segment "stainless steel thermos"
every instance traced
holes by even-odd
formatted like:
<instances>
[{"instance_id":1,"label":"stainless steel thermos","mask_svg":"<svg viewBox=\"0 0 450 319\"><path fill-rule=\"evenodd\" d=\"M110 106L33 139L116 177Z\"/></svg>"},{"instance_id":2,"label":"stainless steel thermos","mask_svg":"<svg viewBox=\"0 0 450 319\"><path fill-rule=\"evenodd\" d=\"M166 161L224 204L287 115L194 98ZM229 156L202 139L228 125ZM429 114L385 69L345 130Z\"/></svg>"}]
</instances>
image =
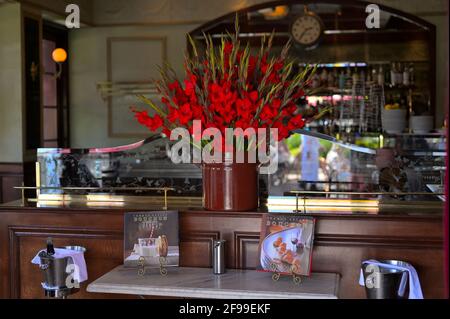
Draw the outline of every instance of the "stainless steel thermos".
<instances>
[{"instance_id":1,"label":"stainless steel thermos","mask_svg":"<svg viewBox=\"0 0 450 319\"><path fill-rule=\"evenodd\" d=\"M219 275L217 274L221 274L225 273L225 257L224 252L225 240L215 240L213 243L213 273Z\"/></svg>"}]
</instances>

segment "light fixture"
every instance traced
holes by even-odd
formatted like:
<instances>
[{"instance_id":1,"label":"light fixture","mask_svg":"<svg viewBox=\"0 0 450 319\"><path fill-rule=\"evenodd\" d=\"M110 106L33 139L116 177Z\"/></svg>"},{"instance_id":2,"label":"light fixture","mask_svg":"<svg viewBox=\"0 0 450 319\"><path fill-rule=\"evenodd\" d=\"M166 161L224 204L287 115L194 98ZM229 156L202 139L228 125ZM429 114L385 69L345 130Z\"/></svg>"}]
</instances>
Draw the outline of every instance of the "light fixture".
<instances>
[{"instance_id":1,"label":"light fixture","mask_svg":"<svg viewBox=\"0 0 450 319\"><path fill-rule=\"evenodd\" d=\"M283 18L287 16L289 12L289 10L288 6L280 5L282 6L277 6L273 8L266 8L258 10L258 12L262 14L266 20L275 20Z\"/></svg>"},{"instance_id":2,"label":"light fixture","mask_svg":"<svg viewBox=\"0 0 450 319\"><path fill-rule=\"evenodd\" d=\"M56 79L60 78L62 71L62 63L64 63L67 59L67 52L62 48L56 48L52 53L52 58L55 63L57 63L57 71L55 75Z\"/></svg>"}]
</instances>

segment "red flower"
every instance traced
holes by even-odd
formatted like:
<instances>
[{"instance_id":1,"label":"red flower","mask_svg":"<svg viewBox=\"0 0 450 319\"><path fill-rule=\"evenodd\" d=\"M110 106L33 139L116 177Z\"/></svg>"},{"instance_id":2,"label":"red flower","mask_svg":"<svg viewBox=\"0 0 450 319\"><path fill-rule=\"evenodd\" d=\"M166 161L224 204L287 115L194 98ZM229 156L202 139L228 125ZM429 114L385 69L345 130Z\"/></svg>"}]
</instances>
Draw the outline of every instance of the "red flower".
<instances>
[{"instance_id":1,"label":"red flower","mask_svg":"<svg viewBox=\"0 0 450 319\"><path fill-rule=\"evenodd\" d=\"M164 127L162 131L163 135L164 134L169 138L170 138L171 132L171 130L165 127Z\"/></svg>"},{"instance_id":2,"label":"red flower","mask_svg":"<svg viewBox=\"0 0 450 319\"><path fill-rule=\"evenodd\" d=\"M295 129L303 128L305 124L305 122L301 115L297 115L293 117L289 120L288 126L288 130L291 131Z\"/></svg>"},{"instance_id":3,"label":"red flower","mask_svg":"<svg viewBox=\"0 0 450 319\"><path fill-rule=\"evenodd\" d=\"M274 118L277 114L269 105L265 105L262 110L260 114L261 121L268 122L274 119Z\"/></svg>"},{"instance_id":4,"label":"red flower","mask_svg":"<svg viewBox=\"0 0 450 319\"><path fill-rule=\"evenodd\" d=\"M271 107L277 110L279 110L282 102L280 99L276 98L274 99L273 99L271 103Z\"/></svg>"},{"instance_id":5,"label":"red flower","mask_svg":"<svg viewBox=\"0 0 450 319\"><path fill-rule=\"evenodd\" d=\"M227 41L226 43L225 41L224 50L224 55L228 55L231 54L231 53L233 49L233 45L232 43Z\"/></svg>"},{"instance_id":6,"label":"red flower","mask_svg":"<svg viewBox=\"0 0 450 319\"><path fill-rule=\"evenodd\" d=\"M166 97L162 97L161 100L161 102L165 104L165 105L169 105L170 103L170 102Z\"/></svg>"},{"instance_id":7,"label":"red flower","mask_svg":"<svg viewBox=\"0 0 450 319\"><path fill-rule=\"evenodd\" d=\"M274 128L278 130L278 141L280 141L285 138L289 135L289 131L291 131L280 121L278 121L273 124L272 128Z\"/></svg>"},{"instance_id":8,"label":"red flower","mask_svg":"<svg viewBox=\"0 0 450 319\"><path fill-rule=\"evenodd\" d=\"M151 131L156 131L163 126L163 120L157 113L150 121L147 126Z\"/></svg>"},{"instance_id":9,"label":"red flower","mask_svg":"<svg viewBox=\"0 0 450 319\"><path fill-rule=\"evenodd\" d=\"M273 127L278 129L280 140L288 136L290 130L304 126L305 122L300 115L295 115L299 107L295 104L297 100L305 95L304 89L307 85L303 81L295 82L288 80L281 82L283 70L287 64L284 58L278 57L269 59L268 52L268 46L263 46L263 56L248 54L248 61L243 61L244 50L238 50L238 46L244 48L233 37L229 37L219 49L223 55L224 65L220 63L211 63L211 58L204 54L198 55L194 58L187 56L184 65L186 75L184 79L177 80L170 71L162 77L157 89L161 97L161 106L156 106L152 103L148 103L158 114L152 117L145 111L138 111L134 110L137 121L152 131L161 131L165 134L170 135L170 130L178 126L186 128L192 133L193 120L200 120L203 128L213 127L219 129L223 133L226 128L266 128ZM232 53L237 55L234 65L230 65L230 57ZM247 70L241 70L244 62L247 66ZM272 66L269 73L269 62ZM218 48L213 48L216 53Z\"/></svg>"},{"instance_id":10,"label":"red flower","mask_svg":"<svg viewBox=\"0 0 450 319\"><path fill-rule=\"evenodd\" d=\"M180 85L178 81L174 81L174 82L168 84L168 86L169 90L174 91L180 88Z\"/></svg>"},{"instance_id":11,"label":"red flower","mask_svg":"<svg viewBox=\"0 0 450 319\"><path fill-rule=\"evenodd\" d=\"M178 119L180 124L183 125L187 124L192 118L192 111L190 105L186 103L181 106L178 111Z\"/></svg>"},{"instance_id":12,"label":"red flower","mask_svg":"<svg viewBox=\"0 0 450 319\"><path fill-rule=\"evenodd\" d=\"M304 96L305 94L304 90L303 89L299 89L293 96L293 99L298 99Z\"/></svg>"},{"instance_id":13,"label":"red flower","mask_svg":"<svg viewBox=\"0 0 450 319\"><path fill-rule=\"evenodd\" d=\"M252 102L256 102L258 99L258 93L257 91L254 91L250 92L249 96Z\"/></svg>"},{"instance_id":14,"label":"red flower","mask_svg":"<svg viewBox=\"0 0 450 319\"><path fill-rule=\"evenodd\" d=\"M140 124L146 127L150 120L150 118L147 111L134 111L135 113L135 117Z\"/></svg>"},{"instance_id":15,"label":"red flower","mask_svg":"<svg viewBox=\"0 0 450 319\"><path fill-rule=\"evenodd\" d=\"M274 64L273 69L276 73L277 72L281 70L283 68L284 64L282 60L279 60Z\"/></svg>"}]
</instances>

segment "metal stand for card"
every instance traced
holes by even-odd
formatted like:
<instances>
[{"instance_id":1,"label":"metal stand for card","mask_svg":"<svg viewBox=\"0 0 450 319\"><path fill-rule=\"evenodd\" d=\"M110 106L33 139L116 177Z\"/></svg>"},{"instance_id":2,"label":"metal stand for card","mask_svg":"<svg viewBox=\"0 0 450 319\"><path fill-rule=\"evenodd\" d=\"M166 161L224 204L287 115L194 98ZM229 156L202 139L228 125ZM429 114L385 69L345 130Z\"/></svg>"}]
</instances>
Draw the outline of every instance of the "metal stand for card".
<instances>
[{"instance_id":1,"label":"metal stand for card","mask_svg":"<svg viewBox=\"0 0 450 319\"><path fill-rule=\"evenodd\" d=\"M296 207L294 211L292 212L297 213L302 213L302 210L300 210L299 205L299 193L297 192L295 193L296 201ZM306 196L302 196L303 200L303 213L306 213Z\"/></svg>"},{"instance_id":2,"label":"metal stand for card","mask_svg":"<svg viewBox=\"0 0 450 319\"><path fill-rule=\"evenodd\" d=\"M298 275L295 271L297 267L298 266L292 265L291 266L288 273L288 274L292 276L292 280L295 285L300 285L302 281L302 276ZM275 263L271 263L271 268L272 272L275 272L272 275L272 280L274 281L278 281L280 278L282 274L282 273L279 272L276 264Z\"/></svg>"},{"instance_id":3,"label":"metal stand for card","mask_svg":"<svg viewBox=\"0 0 450 319\"><path fill-rule=\"evenodd\" d=\"M159 257L159 271L161 276L167 276L168 272L166 267L167 263L167 261L166 257ZM138 260L138 266L140 267L138 270L138 275L140 276L144 276L147 270L145 266L145 258L142 256L140 256ZM146 267L149 268L153 269L153 267Z\"/></svg>"}]
</instances>

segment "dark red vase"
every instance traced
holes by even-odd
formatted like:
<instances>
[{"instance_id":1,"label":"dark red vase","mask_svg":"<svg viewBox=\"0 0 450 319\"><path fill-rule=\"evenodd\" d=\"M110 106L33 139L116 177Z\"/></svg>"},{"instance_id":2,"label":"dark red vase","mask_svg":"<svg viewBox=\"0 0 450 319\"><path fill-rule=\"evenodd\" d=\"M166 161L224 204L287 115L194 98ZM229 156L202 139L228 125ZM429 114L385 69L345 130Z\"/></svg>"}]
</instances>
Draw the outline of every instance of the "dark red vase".
<instances>
[{"instance_id":1,"label":"dark red vase","mask_svg":"<svg viewBox=\"0 0 450 319\"><path fill-rule=\"evenodd\" d=\"M225 162L221 163L202 163L203 185L203 204L205 209L219 211L250 211L258 209L258 163L234 163Z\"/></svg>"}]
</instances>

